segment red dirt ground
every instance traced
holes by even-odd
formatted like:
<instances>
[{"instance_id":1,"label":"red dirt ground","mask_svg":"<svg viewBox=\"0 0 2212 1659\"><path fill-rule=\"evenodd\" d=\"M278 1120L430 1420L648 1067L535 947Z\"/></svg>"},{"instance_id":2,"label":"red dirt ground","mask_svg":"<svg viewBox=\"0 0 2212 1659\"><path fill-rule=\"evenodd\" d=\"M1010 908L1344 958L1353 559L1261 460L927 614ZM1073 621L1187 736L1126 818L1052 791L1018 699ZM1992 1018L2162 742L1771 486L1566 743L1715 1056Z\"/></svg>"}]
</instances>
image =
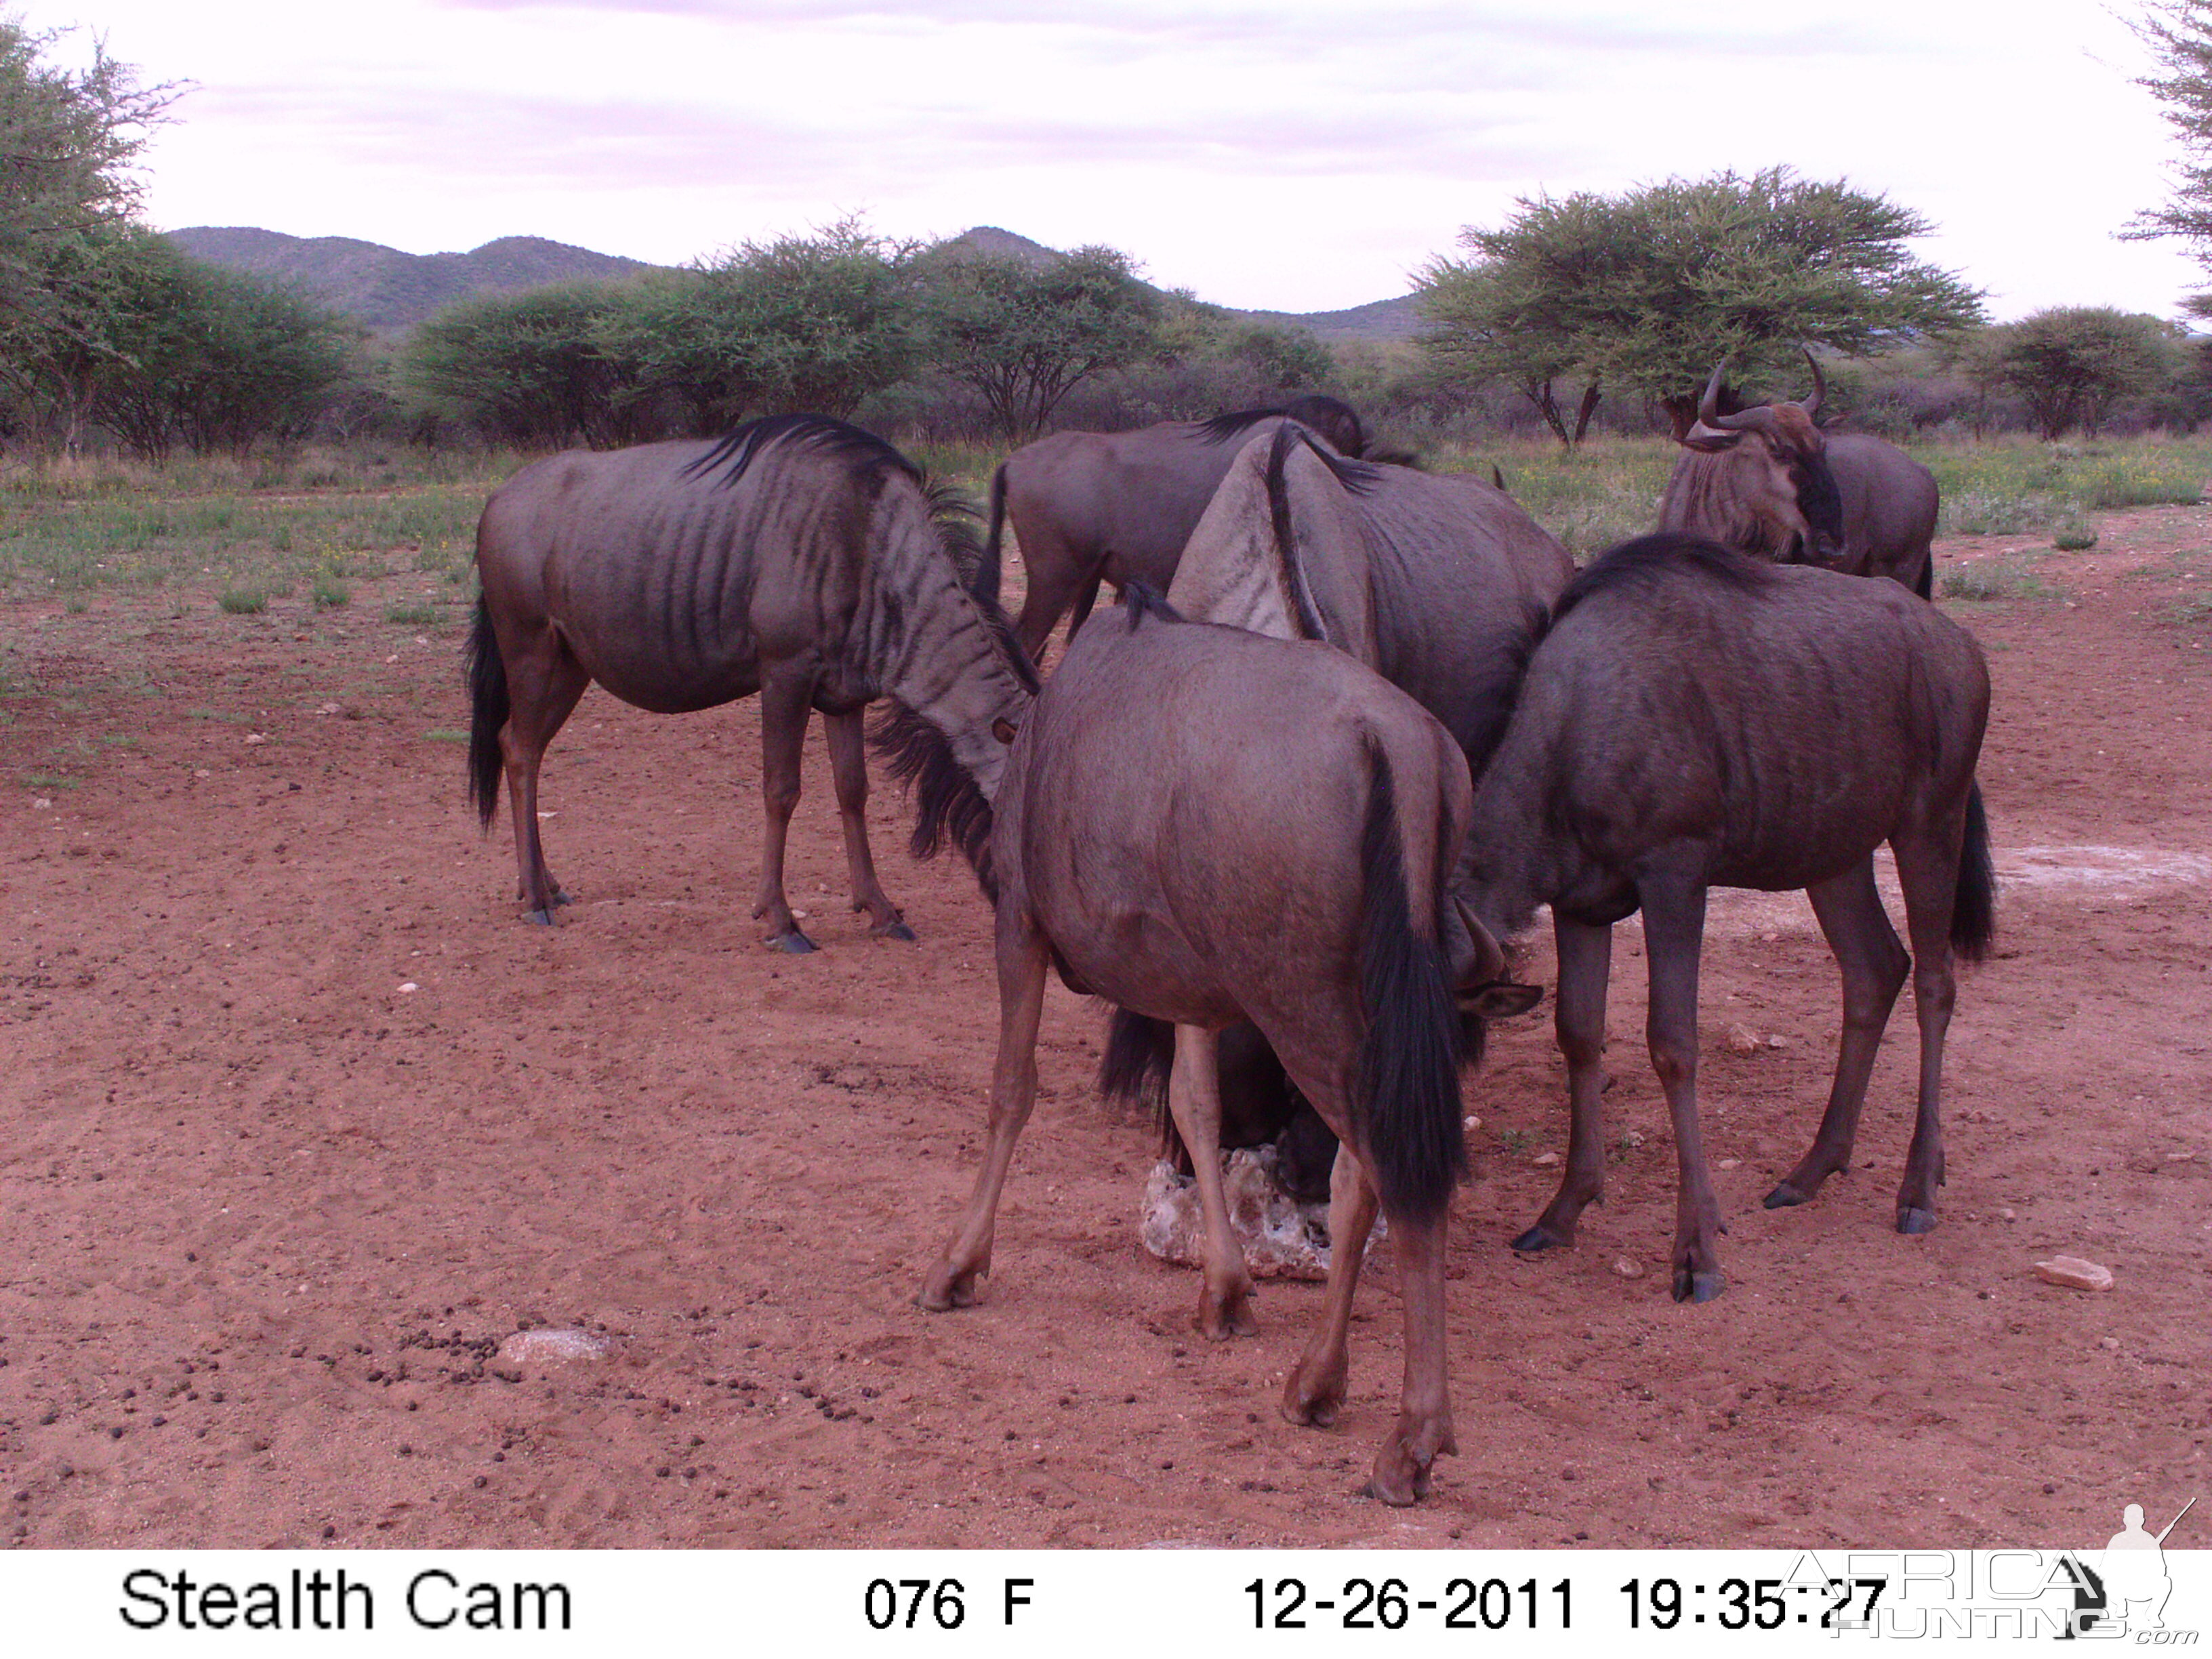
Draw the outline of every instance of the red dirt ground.
<instances>
[{"instance_id":1,"label":"red dirt ground","mask_svg":"<svg viewBox=\"0 0 2212 1659\"><path fill-rule=\"evenodd\" d=\"M2166 1515L2205 1483L2211 1370L2212 1045L2212 630L2175 608L2205 586L2210 510L2112 516L2100 549L2042 564L2069 596L1952 606L1989 646L1997 699L1983 773L2006 887L1998 957L1966 982L1950 1050L1944 1224L1922 1239L1890 1231L1914 1065L1909 1002L1892 1023L1856 1170L1805 1209L1767 1213L1757 1200L1808 1142L1826 1089L1838 990L1802 896L1719 899L1706 953L1704 1102L1724 1211L1729 1294L1703 1309L1667 1300L1673 1150L1640 1039L1642 970L1633 923L1617 952L1611 1133L1631 1131L1574 1252L1522 1261L1504 1247L1547 1197L1564 1128L1559 1069L1541 1016L1499 1029L1468 1102L1483 1120L1452 1243L1451 1359L1460 1447L1425 1506L1396 1512L1356 1496L1396 1396L1400 1321L1383 1250L1363 1293L1351 1402L1331 1431L1286 1425L1274 1396L1320 1301L1316 1285L1263 1285L1260 1337L1213 1346L1189 1329L1197 1277L1145 1256L1133 1224L1150 1131L1093 1094L1098 1015L1055 987L1047 1012L1042 1103L1013 1173L985 1304L934 1316L911 1302L973 1176L995 1022L987 911L963 869L906 859L901 803L878 793L876 847L922 944L873 943L848 911L818 728L792 861L820 955L770 956L747 914L759 847L755 707L659 719L591 692L547 767L548 849L580 902L551 932L518 921L506 824L483 842L460 799L459 636L373 621L420 580L394 577L343 613L289 604L254 619L118 597L8 613L0 718L0 1539L27 1546L1243 1545L1949 1546L2095 1542L2131 1499ZM508 1369L481 1356L520 1326L604 1328L612 1358ZM2061 1251L2109 1264L2118 1288L2092 1295L2039 1283L2032 1263ZM1784 1045L1732 1053L1731 1024Z\"/></svg>"}]
</instances>

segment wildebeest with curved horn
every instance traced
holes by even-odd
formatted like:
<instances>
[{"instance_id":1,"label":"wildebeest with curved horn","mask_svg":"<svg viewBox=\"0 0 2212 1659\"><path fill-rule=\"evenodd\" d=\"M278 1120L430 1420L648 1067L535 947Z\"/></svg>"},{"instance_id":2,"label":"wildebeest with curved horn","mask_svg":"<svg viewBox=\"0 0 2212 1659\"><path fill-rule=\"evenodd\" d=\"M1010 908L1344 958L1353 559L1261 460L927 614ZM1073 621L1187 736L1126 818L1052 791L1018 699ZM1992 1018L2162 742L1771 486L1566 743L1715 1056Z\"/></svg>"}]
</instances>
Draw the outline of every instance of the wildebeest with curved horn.
<instances>
[{"instance_id":1,"label":"wildebeest with curved horn","mask_svg":"<svg viewBox=\"0 0 2212 1659\"><path fill-rule=\"evenodd\" d=\"M1462 1028L1446 941L1443 877L1462 840L1470 784L1449 732L1412 700L1339 652L1179 620L1139 584L1131 585L1127 619L1085 629L1018 729L994 800L969 802L970 828L986 822L1001 1006L987 1152L963 1221L921 1293L923 1306L941 1310L973 1303L991 1266L998 1198L1036 1088L1036 1042L1047 972L1056 963L1067 981L1176 1028L1170 1106L1194 1146L1215 1136L1214 1034L1238 1019L1257 1024L1292 1078L1356 1155L1339 1158L1331 1186L1334 1250L1322 1322L1284 1388L1283 1412L1297 1423L1330 1423L1346 1392L1346 1330L1364 1247L1378 1206L1389 1217L1407 1318L1401 1413L1376 1455L1370 1491L1390 1504L1409 1504L1427 1490L1433 1458L1455 1448L1445 1372L1443 1248L1449 1200L1464 1159L1458 1074ZM1245 1328L1250 1284L1231 1240L1212 1238L1203 1301L1210 1327ZM1201 1164L1199 1181L1218 1187L1218 1168ZM1503 955L1484 938L1490 969Z\"/></svg>"},{"instance_id":2,"label":"wildebeest with curved horn","mask_svg":"<svg viewBox=\"0 0 2212 1659\"><path fill-rule=\"evenodd\" d=\"M1941 498L1932 473L1895 447L1870 435L1825 434L1817 422L1826 385L1818 360L1805 353L1814 381L1812 394L1801 403L1778 403L1722 411L1723 363L1715 368L1662 498L1658 528L1708 538L1743 552L1783 562L1815 563L1850 574L1891 577L1926 599L1933 593L1932 540Z\"/></svg>"},{"instance_id":3,"label":"wildebeest with curved horn","mask_svg":"<svg viewBox=\"0 0 2212 1659\"><path fill-rule=\"evenodd\" d=\"M1671 1277L1674 1299L1710 1300L1724 1286L1713 1243L1720 1222L1702 1154L1696 1108L1697 990L1707 889L1805 890L1842 972L1844 1013L1838 1060L1826 1112L1810 1151L1765 1200L1769 1208L1802 1202L1848 1164L1870 1073L1887 1018L1910 969L1920 1036L1917 1117L1895 1209L1900 1232L1932 1229L1944 1167L1938 1108L1942 1054L1954 996L1954 956L1981 957L1992 933L1995 886L1976 768L1987 716L1990 684L1979 649L1963 629L1898 586L1806 567L1768 564L1696 538L1665 532L1623 544L1591 563L1566 590L1528 662L1502 744L1478 781L1464 871L1455 890L1498 939L1525 927L1536 904L1551 905L1559 945L1558 1030L1571 1075L1571 1144L1559 1191L1516 1249L1571 1243L1580 1212L1603 1187L1600 1109L1611 925L1641 909L1650 961L1649 1048L1669 1107L1680 1176ZM1912 950L1900 946L1876 890L1872 854L1886 841L1894 854Z\"/></svg>"},{"instance_id":4,"label":"wildebeest with curved horn","mask_svg":"<svg viewBox=\"0 0 2212 1659\"><path fill-rule=\"evenodd\" d=\"M1311 393L1279 408L1248 410L1200 422L1166 422L1122 433L1061 432L1042 438L1014 452L994 472L990 489L983 589L996 599L1005 526L1011 521L1019 544L1028 584L1016 631L1025 650L1037 656L1060 617L1073 605L1070 637L1090 613L1102 580L1119 587L1137 578L1164 592L1173 578L1184 545L1237 453L1233 441L1293 418L1315 429L1342 454L1364 454L1367 441L1356 412L1336 398Z\"/></svg>"},{"instance_id":5,"label":"wildebeest with curved horn","mask_svg":"<svg viewBox=\"0 0 2212 1659\"><path fill-rule=\"evenodd\" d=\"M810 709L823 713L856 908L868 911L873 934L913 939L877 878L865 830L866 781L860 709L872 699L892 695L946 734L988 784L1004 759L987 729L993 718L1018 714L1036 682L994 603L970 592L977 554L949 495L928 489L919 469L882 439L829 417L795 414L751 422L718 441L667 442L605 453L574 452L534 464L493 494L479 521L477 557L483 590L470 645L471 796L488 830L504 770L514 824L519 898L541 923L567 898L544 860L536 807L538 769L545 748L592 680L628 702L659 714L700 710L761 694L766 823L762 881L756 908L770 945L795 953L815 948L794 921L784 891L784 851Z\"/></svg>"}]
</instances>

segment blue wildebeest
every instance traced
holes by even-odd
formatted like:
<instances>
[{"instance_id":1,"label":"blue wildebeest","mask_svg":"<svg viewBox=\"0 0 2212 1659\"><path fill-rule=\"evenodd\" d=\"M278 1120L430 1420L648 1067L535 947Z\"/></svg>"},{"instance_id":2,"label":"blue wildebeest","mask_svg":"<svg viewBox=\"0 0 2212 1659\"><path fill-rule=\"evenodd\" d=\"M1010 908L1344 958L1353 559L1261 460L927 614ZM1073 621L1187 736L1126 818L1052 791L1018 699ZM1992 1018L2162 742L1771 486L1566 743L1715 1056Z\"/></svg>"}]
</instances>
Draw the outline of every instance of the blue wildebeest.
<instances>
[{"instance_id":1,"label":"blue wildebeest","mask_svg":"<svg viewBox=\"0 0 2212 1659\"><path fill-rule=\"evenodd\" d=\"M571 453L531 465L492 495L479 522L477 556L483 589L470 646L471 795L488 829L504 770L515 832L519 898L541 923L567 898L544 862L535 804L543 752L592 680L633 705L661 714L704 709L761 694L765 854L755 915L766 920L768 944L794 953L815 948L794 920L784 891L784 851L810 709L823 713L856 908L867 910L877 935L914 938L877 879L865 830L866 782L860 710L870 700L893 695L948 735L988 789L1004 758L987 726L1025 705L1036 678L994 602L970 592L978 555L949 497L927 488L918 468L879 438L829 417L799 415L754 421L716 441L666 442L608 453Z\"/></svg>"},{"instance_id":2,"label":"blue wildebeest","mask_svg":"<svg viewBox=\"0 0 2212 1659\"><path fill-rule=\"evenodd\" d=\"M1334 398L1309 394L1281 408L1244 410L1202 422L1170 422L1122 433L1061 432L1038 440L1013 453L996 471L991 483L983 590L996 599L1004 526L1012 522L1028 583L1016 630L1025 649L1037 655L1060 616L1073 605L1070 636L1089 614L1103 580L1118 587L1138 578L1164 592L1172 580L1185 544L1237 453L1231 441L1294 418L1310 426L1344 455L1360 456L1367 441L1356 412Z\"/></svg>"},{"instance_id":3,"label":"blue wildebeest","mask_svg":"<svg viewBox=\"0 0 2212 1659\"><path fill-rule=\"evenodd\" d=\"M1713 1243L1719 1220L1701 1149L1696 1106L1697 991L1706 890L1714 886L1806 891L1843 975L1844 1023L1827 1108L1810 1151L1765 1200L1769 1208L1802 1202L1848 1163L1875 1056L1891 1008L1910 971L1921 1039L1917 1122L1895 1206L1900 1232L1929 1231L1944 1171L1938 1098L1944 1042L1954 998L1954 956L1981 957L1992 933L1995 886L1976 768L1986 720L1990 684L1980 652L1966 631L1900 586L1807 567L1768 564L1686 536L1662 532L1616 547L1582 572L1560 599L1522 678L1501 744L1478 780L1465 867L1454 889L1492 934L1504 939L1548 902L1559 945L1558 1031L1569 1070L1572 1131L1559 1192L1516 1249L1566 1245L1604 1178L1600 1109L1611 925L1641 909L1649 955L1648 1046L1668 1103L1680 1176L1671 1288L1676 1299L1709 1300L1724 1286ZM1912 950L1900 946L1875 888L1873 854L1886 841L1894 854Z\"/></svg>"},{"instance_id":4,"label":"blue wildebeest","mask_svg":"<svg viewBox=\"0 0 2212 1659\"><path fill-rule=\"evenodd\" d=\"M1451 959L1443 877L1463 838L1470 784L1458 746L1435 717L1342 653L1176 619L1141 583L1131 585L1127 617L1084 629L1011 738L995 798L986 803L935 735L899 714L878 736L921 781L926 814L967 790L960 839L994 899L1001 1022L985 1154L964 1217L921 1292L924 1307L942 1310L974 1303L990 1269L999 1197L1036 1090L1036 1042L1048 968L1075 987L1176 1027L1170 1108L1194 1146L1216 1138L1215 1034L1240 1019L1256 1024L1299 1088L1354 1154L1338 1158L1332 1180L1333 1259L1322 1322L1285 1384L1281 1407L1293 1422L1330 1423L1346 1393L1348 1321L1366 1240L1378 1206L1390 1219L1406 1313L1406 1366L1398 1419L1376 1455L1370 1491L1402 1504L1426 1492L1433 1458L1455 1448L1445 1371L1443 1249L1451 1193L1464 1163L1458 1071L1465 1034L1452 988L1502 967L1503 955L1486 936L1461 931L1480 963ZM1197 1171L1211 1198L1202 1322L1212 1331L1249 1328L1250 1281L1224 1224L1217 1164Z\"/></svg>"},{"instance_id":5,"label":"blue wildebeest","mask_svg":"<svg viewBox=\"0 0 2212 1659\"><path fill-rule=\"evenodd\" d=\"M1501 734L1531 627L1574 574L1569 554L1499 488L1473 478L1349 459L1314 441L1305 428L1289 421L1244 444L1189 539L1168 599L1182 615L1279 637L1330 643L1382 674L1443 722L1478 770ZM1237 1039L1224 1043L1224 1092L1254 1103L1240 1141L1296 1125L1283 1146L1285 1165L1326 1168L1326 1152L1277 1083L1274 1114L1261 1110L1276 1076L1265 1054ZM1170 1047L1167 1033L1126 1013L1115 1016L1101 1079L1109 1093L1159 1100ZM1195 1167L1202 1150L1182 1148Z\"/></svg>"},{"instance_id":6,"label":"blue wildebeest","mask_svg":"<svg viewBox=\"0 0 2212 1659\"><path fill-rule=\"evenodd\" d=\"M1723 412L1723 364L1715 368L1662 498L1658 528L1708 538L1738 550L1782 562L1815 563L1850 574L1891 577L1926 599L1933 592L1932 543L1940 496L1932 473L1896 447L1870 435L1825 434L1816 422L1826 387L1818 362L1807 353L1814 381L1812 395L1802 403L1778 403Z\"/></svg>"}]
</instances>

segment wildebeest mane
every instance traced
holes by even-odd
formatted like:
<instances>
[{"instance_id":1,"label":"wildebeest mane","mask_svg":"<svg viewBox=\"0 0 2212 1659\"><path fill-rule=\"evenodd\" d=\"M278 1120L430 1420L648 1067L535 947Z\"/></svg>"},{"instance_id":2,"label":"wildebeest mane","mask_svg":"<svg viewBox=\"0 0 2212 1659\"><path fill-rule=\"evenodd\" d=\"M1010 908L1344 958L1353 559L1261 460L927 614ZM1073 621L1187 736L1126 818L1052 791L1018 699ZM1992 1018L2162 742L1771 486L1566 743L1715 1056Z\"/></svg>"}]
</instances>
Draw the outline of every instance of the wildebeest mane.
<instances>
[{"instance_id":1,"label":"wildebeest mane","mask_svg":"<svg viewBox=\"0 0 2212 1659\"><path fill-rule=\"evenodd\" d=\"M1534 653L1547 635L1556 614L1537 600L1524 600L1522 623L1501 645L1489 668L1486 684L1476 688L1468 706L1486 711L1482 723L1469 732L1464 749L1472 776L1479 780L1505 736Z\"/></svg>"},{"instance_id":2,"label":"wildebeest mane","mask_svg":"<svg viewBox=\"0 0 2212 1659\"><path fill-rule=\"evenodd\" d=\"M1277 431L1270 447L1266 477L1273 535L1291 579L1289 584L1301 627L1306 638L1326 641L1330 638L1305 576L1297 545L1287 493L1286 465L1291 448L1301 442L1328 467L1340 487L1354 495L1365 495L1376 487L1382 475L1370 465L1335 455L1304 427L1287 421Z\"/></svg>"},{"instance_id":3,"label":"wildebeest mane","mask_svg":"<svg viewBox=\"0 0 2212 1659\"><path fill-rule=\"evenodd\" d=\"M956 757L949 741L936 727L906 705L891 699L875 714L869 742L890 775L914 796L917 818L908 845L916 859L932 859L949 840L972 866L985 896L996 904L997 885L988 851L994 817L989 801Z\"/></svg>"},{"instance_id":4,"label":"wildebeest mane","mask_svg":"<svg viewBox=\"0 0 2212 1659\"><path fill-rule=\"evenodd\" d=\"M1764 591L1778 580L1773 565L1706 539L1679 532L1663 531L1630 539L1605 551L1577 574L1551 610L1551 624L1555 626L1584 599L1620 588L1644 588L1671 580L1684 580L1712 581L1747 594Z\"/></svg>"},{"instance_id":5,"label":"wildebeest mane","mask_svg":"<svg viewBox=\"0 0 2212 1659\"><path fill-rule=\"evenodd\" d=\"M1223 414L1197 423L1201 441L1211 446L1221 445L1245 432L1262 420L1285 416L1286 411L1281 406L1250 409Z\"/></svg>"},{"instance_id":6,"label":"wildebeest mane","mask_svg":"<svg viewBox=\"0 0 2212 1659\"><path fill-rule=\"evenodd\" d=\"M734 485L763 450L780 441L820 449L880 468L893 469L922 483L922 470L884 439L842 420L823 415L799 413L760 417L738 426L716 441L710 450L683 468L681 477L703 477L720 469L722 485Z\"/></svg>"}]
</instances>

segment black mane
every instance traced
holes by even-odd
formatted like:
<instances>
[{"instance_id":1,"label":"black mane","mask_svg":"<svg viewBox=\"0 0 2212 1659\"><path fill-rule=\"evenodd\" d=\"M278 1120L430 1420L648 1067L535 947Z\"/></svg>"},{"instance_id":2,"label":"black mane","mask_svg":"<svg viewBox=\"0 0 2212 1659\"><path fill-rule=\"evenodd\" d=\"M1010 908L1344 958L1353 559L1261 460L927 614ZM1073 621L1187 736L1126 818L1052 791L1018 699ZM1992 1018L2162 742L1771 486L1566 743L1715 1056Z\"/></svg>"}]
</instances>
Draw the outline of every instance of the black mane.
<instances>
[{"instance_id":1,"label":"black mane","mask_svg":"<svg viewBox=\"0 0 2212 1659\"><path fill-rule=\"evenodd\" d=\"M1167 623L1178 623L1185 620L1169 603L1164 596L1149 583L1139 578L1133 578L1123 586L1121 602L1129 618L1129 631L1133 632L1148 615Z\"/></svg>"},{"instance_id":2,"label":"black mane","mask_svg":"<svg viewBox=\"0 0 2212 1659\"><path fill-rule=\"evenodd\" d=\"M1551 623L1554 626L1577 605L1590 597L1618 588L1639 588L1674 580L1707 580L1747 593L1761 592L1778 580L1772 565L1709 540L1678 532L1660 532L1629 540L1605 551L1577 574L1551 610Z\"/></svg>"},{"instance_id":3,"label":"black mane","mask_svg":"<svg viewBox=\"0 0 2212 1659\"><path fill-rule=\"evenodd\" d=\"M843 421L823 415L801 413L760 417L738 426L719 440L707 453L682 469L683 477L703 477L720 468L720 483L733 486L763 451L780 441L823 450L881 469L896 470L919 483L925 482L922 470L884 439Z\"/></svg>"}]
</instances>

